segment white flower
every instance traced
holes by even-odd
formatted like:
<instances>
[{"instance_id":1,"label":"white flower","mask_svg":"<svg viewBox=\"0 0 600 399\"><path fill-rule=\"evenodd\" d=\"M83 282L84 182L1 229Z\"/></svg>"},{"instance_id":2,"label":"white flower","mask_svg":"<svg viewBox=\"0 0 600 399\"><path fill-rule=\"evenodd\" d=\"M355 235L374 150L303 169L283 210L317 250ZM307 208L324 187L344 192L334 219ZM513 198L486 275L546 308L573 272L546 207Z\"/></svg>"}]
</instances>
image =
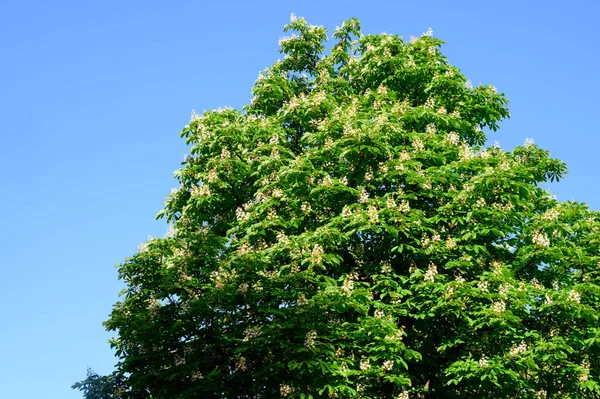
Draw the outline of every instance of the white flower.
<instances>
[{"instance_id":1,"label":"white flower","mask_svg":"<svg viewBox=\"0 0 600 399\"><path fill-rule=\"evenodd\" d=\"M402 200L398 206L399 211L405 213L409 211L410 209L409 201L407 200Z\"/></svg>"},{"instance_id":2,"label":"white flower","mask_svg":"<svg viewBox=\"0 0 600 399\"><path fill-rule=\"evenodd\" d=\"M303 293L299 295L297 300L296 303L299 306L303 306L309 303L305 295Z\"/></svg>"},{"instance_id":3,"label":"white flower","mask_svg":"<svg viewBox=\"0 0 600 399\"><path fill-rule=\"evenodd\" d=\"M452 130L451 132L447 134L447 137L448 141L454 145L456 145L460 143L460 136L454 132Z\"/></svg>"},{"instance_id":4,"label":"white flower","mask_svg":"<svg viewBox=\"0 0 600 399\"><path fill-rule=\"evenodd\" d=\"M526 138L524 143L526 147L529 147L535 144L535 141L531 138Z\"/></svg>"},{"instance_id":5,"label":"white flower","mask_svg":"<svg viewBox=\"0 0 600 399\"><path fill-rule=\"evenodd\" d=\"M484 357L486 356L482 356L479 361L479 363L478 361L479 367L487 367L489 364L488 360Z\"/></svg>"},{"instance_id":6,"label":"white flower","mask_svg":"<svg viewBox=\"0 0 600 399\"><path fill-rule=\"evenodd\" d=\"M341 184L346 185L348 184L348 181L346 176L344 176L339 179L339 180Z\"/></svg>"},{"instance_id":7,"label":"white flower","mask_svg":"<svg viewBox=\"0 0 600 399\"><path fill-rule=\"evenodd\" d=\"M364 178L366 180L364 181L369 181L373 179L373 175L372 171L368 170L365 174Z\"/></svg>"},{"instance_id":8,"label":"white flower","mask_svg":"<svg viewBox=\"0 0 600 399\"><path fill-rule=\"evenodd\" d=\"M364 371L368 370L370 367L370 363L369 359L365 358L362 358L360 362L359 368Z\"/></svg>"},{"instance_id":9,"label":"white flower","mask_svg":"<svg viewBox=\"0 0 600 399\"><path fill-rule=\"evenodd\" d=\"M353 273L349 273L346 277L341 288L341 289L345 294L349 296L352 291L354 287L354 280L356 279L356 275Z\"/></svg>"},{"instance_id":10,"label":"white flower","mask_svg":"<svg viewBox=\"0 0 600 399\"><path fill-rule=\"evenodd\" d=\"M499 290L499 294L504 296L505 295L507 294L510 289L512 289L512 285L507 283L504 283L500 285Z\"/></svg>"},{"instance_id":11,"label":"white flower","mask_svg":"<svg viewBox=\"0 0 600 399\"><path fill-rule=\"evenodd\" d=\"M426 133L431 134L435 134L437 130L435 125L432 123L431 123L426 126Z\"/></svg>"},{"instance_id":12,"label":"white flower","mask_svg":"<svg viewBox=\"0 0 600 399\"><path fill-rule=\"evenodd\" d=\"M392 269L391 266L390 262L384 262L382 265L381 272L382 274L386 274L391 272Z\"/></svg>"},{"instance_id":13,"label":"white flower","mask_svg":"<svg viewBox=\"0 0 600 399\"><path fill-rule=\"evenodd\" d=\"M527 350L527 345L524 341L520 341L522 342L518 345L513 345L510 350L509 354L511 355L509 356L517 356L522 354L526 352Z\"/></svg>"},{"instance_id":14,"label":"white flower","mask_svg":"<svg viewBox=\"0 0 600 399\"><path fill-rule=\"evenodd\" d=\"M248 291L249 285L247 283L243 283L238 287L238 291L242 293L246 293Z\"/></svg>"},{"instance_id":15,"label":"white flower","mask_svg":"<svg viewBox=\"0 0 600 399\"><path fill-rule=\"evenodd\" d=\"M301 205L301 209L304 214L308 214L310 213L312 209L310 204L307 202L303 202Z\"/></svg>"},{"instance_id":16,"label":"white flower","mask_svg":"<svg viewBox=\"0 0 600 399\"><path fill-rule=\"evenodd\" d=\"M305 346L309 349L313 348L314 346L314 342L317 336L317 335L316 331L311 331L307 333L305 339Z\"/></svg>"},{"instance_id":17,"label":"white flower","mask_svg":"<svg viewBox=\"0 0 600 399\"><path fill-rule=\"evenodd\" d=\"M408 391L404 391L398 395L397 399L409 399L409 395Z\"/></svg>"},{"instance_id":18,"label":"white flower","mask_svg":"<svg viewBox=\"0 0 600 399\"><path fill-rule=\"evenodd\" d=\"M580 303L581 299L581 295L576 291L574 290L569 291L568 300L573 302Z\"/></svg>"},{"instance_id":19,"label":"white flower","mask_svg":"<svg viewBox=\"0 0 600 399\"><path fill-rule=\"evenodd\" d=\"M552 208L548 210L542 215L542 219L548 221L555 221L558 217L560 214L560 213L559 209L555 208Z\"/></svg>"},{"instance_id":20,"label":"white flower","mask_svg":"<svg viewBox=\"0 0 600 399\"><path fill-rule=\"evenodd\" d=\"M550 246L550 242L548 237L544 232L538 231L537 230L533 232L532 236L532 240L533 244L539 247L546 248Z\"/></svg>"},{"instance_id":21,"label":"white flower","mask_svg":"<svg viewBox=\"0 0 600 399\"><path fill-rule=\"evenodd\" d=\"M244 341L248 341L259 336L260 336L261 332L260 328L258 327L248 327L244 332Z\"/></svg>"},{"instance_id":22,"label":"white flower","mask_svg":"<svg viewBox=\"0 0 600 399\"><path fill-rule=\"evenodd\" d=\"M384 311L380 309L376 309L374 313L374 317L380 319L384 317L385 315Z\"/></svg>"},{"instance_id":23,"label":"white flower","mask_svg":"<svg viewBox=\"0 0 600 399\"><path fill-rule=\"evenodd\" d=\"M429 27L427 31L422 34L422 36L426 36L431 37L433 36L433 31L431 27Z\"/></svg>"},{"instance_id":24,"label":"white flower","mask_svg":"<svg viewBox=\"0 0 600 399\"><path fill-rule=\"evenodd\" d=\"M423 151L425 148L423 143L421 139L419 138L414 138L411 143L414 150L417 151Z\"/></svg>"},{"instance_id":25,"label":"white flower","mask_svg":"<svg viewBox=\"0 0 600 399\"><path fill-rule=\"evenodd\" d=\"M345 205L342 210L342 213L341 213L343 217L348 217L352 215L352 212L350 208L346 205Z\"/></svg>"},{"instance_id":26,"label":"white flower","mask_svg":"<svg viewBox=\"0 0 600 399\"><path fill-rule=\"evenodd\" d=\"M473 88L472 83L470 79L468 79L465 83L465 87L468 89L472 89Z\"/></svg>"},{"instance_id":27,"label":"white flower","mask_svg":"<svg viewBox=\"0 0 600 399\"><path fill-rule=\"evenodd\" d=\"M281 385L280 386L280 392L281 396L287 396L292 392L292 388L289 386L291 385L283 384ZM295 18L295 15L294 16Z\"/></svg>"},{"instance_id":28,"label":"white flower","mask_svg":"<svg viewBox=\"0 0 600 399\"><path fill-rule=\"evenodd\" d=\"M434 108L435 104L435 101L433 97L429 97L426 101L424 105L425 108Z\"/></svg>"},{"instance_id":29,"label":"white flower","mask_svg":"<svg viewBox=\"0 0 600 399\"><path fill-rule=\"evenodd\" d=\"M369 195L367 191L363 188L360 193L359 197L359 201L362 203L366 203L368 201L369 197Z\"/></svg>"},{"instance_id":30,"label":"white flower","mask_svg":"<svg viewBox=\"0 0 600 399\"><path fill-rule=\"evenodd\" d=\"M492 305L492 310L496 313L503 313L506 309L506 305L504 301L494 301Z\"/></svg>"},{"instance_id":31,"label":"white flower","mask_svg":"<svg viewBox=\"0 0 600 399\"><path fill-rule=\"evenodd\" d=\"M369 217L369 222L373 224L374 224L378 223L379 219L379 216L378 211L376 207L371 205L372 206L369 206L367 213Z\"/></svg>"},{"instance_id":32,"label":"white flower","mask_svg":"<svg viewBox=\"0 0 600 399\"><path fill-rule=\"evenodd\" d=\"M424 277L425 281L429 281L432 282L435 280L435 276L438 274L436 265L432 263L430 263L427 271Z\"/></svg>"},{"instance_id":33,"label":"white flower","mask_svg":"<svg viewBox=\"0 0 600 399\"><path fill-rule=\"evenodd\" d=\"M383 363L383 367L382 365L383 370L387 371L391 371L392 370L394 365L394 361L392 360L385 360Z\"/></svg>"},{"instance_id":34,"label":"white flower","mask_svg":"<svg viewBox=\"0 0 600 399\"><path fill-rule=\"evenodd\" d=\"M230 153L227 148L223 148L221 152L220 157L222 160L230 157Z\"/></svg>"},{"instance_id":35,"label":"white flower","mask_svg":"<svg viewBox=\"0 0 600 399\"><path fill-rule=\"evenodd\" d=\"M320 244L315 244L311 252L311 263L316 264L318 264L322 262L323 248Z\"/></svg>"},{"instance_id":36,"label":"white flower","mask_svg":"<svg viewBox=\"0 0 600 399\"><path fill-rule=\"evenodd\" d=\"M237 208L236 211L236 218L241 222L247 220L249 216L249 213L244 211L242 208Z\"/></svg>"},{"instance_id":37,"label":"white flower","mask_svg":"<svg viewBox=\"0 0 600 399\"><path fill-rule=\"evenodd\" d=\"M478 288L484 292L488 292L488 282L486 281L480 281L478 284Z\"/></svg>"}]
</instances>

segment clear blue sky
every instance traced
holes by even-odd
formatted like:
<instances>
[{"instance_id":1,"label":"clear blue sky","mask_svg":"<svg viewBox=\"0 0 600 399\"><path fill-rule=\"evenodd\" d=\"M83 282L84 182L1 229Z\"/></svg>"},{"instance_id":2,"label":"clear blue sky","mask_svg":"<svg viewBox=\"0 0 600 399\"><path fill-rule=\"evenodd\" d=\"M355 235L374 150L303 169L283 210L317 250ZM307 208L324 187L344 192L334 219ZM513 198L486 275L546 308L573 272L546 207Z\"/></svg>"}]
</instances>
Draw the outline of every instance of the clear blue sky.
<instances>
[{"instance_id":1,"label":"clear blue sky","mask_svg":"<svg viewBox=\"0 0 600 399\"><path fill-rule=\"evenodd\" d=\"M259 71L277 59L278 39L291 11L331 30L351 15L361 19L365 33L393 33L418 36L432 26L435 35L448 43L442 51L475 83L494 84L510 97L512 117L491 139L510 149L529 137L568 163L570 173L564 182L552 187L560 200L586 201L594 209L600 210L600 139L597 119L600 112L599 52L600 32L597 23L600 7L595 1L386 1L243 1L233 2L169 1L75 1L5 0L0 2L0 204L4 229L0 229L0 291L5 305L0 309L0 398L65 399L82 397L69 386L84 377L87 365L102 373L109 373L115 360L106 341L109 337L102 326L121 288L114 265L131 255L148 235L163 235L166 225L153 219L174 182L172 175L186 151L178 132L189 120L190 111L228 106L239 107L249 100L251 87Z\"/></svg>"}]
</instances>

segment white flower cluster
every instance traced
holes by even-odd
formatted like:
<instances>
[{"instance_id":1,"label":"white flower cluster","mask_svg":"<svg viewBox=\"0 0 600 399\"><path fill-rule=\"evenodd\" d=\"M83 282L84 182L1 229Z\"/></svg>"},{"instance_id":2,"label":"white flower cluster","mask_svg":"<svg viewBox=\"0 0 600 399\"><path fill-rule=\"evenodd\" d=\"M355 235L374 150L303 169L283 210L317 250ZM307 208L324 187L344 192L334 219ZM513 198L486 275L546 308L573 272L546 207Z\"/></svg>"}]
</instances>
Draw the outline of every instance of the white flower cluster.
<instances>
[{"instance_id":1,"label":"white flower cluster","mask_svg":"<svg viewBox=\"0 0 600 399\"><path fill-rule=\"evenodd\" d=\"M454 145L458 145L460 142L460 136L454 132L452 131L446 135L447 139L447 140Z\"/></svg>"},{"instance_id":2,"label":"white flower cluster","mask_svg":"<svg viewBox=\"0 0 600 399\"><path fill-rule=\"evenodd\" d=\"M568 295L568 300L576 303L580 303L581 299L581 295L576 291L575 290L571 290Z\"/></svg>"},{"instance_id":3,"label":"white flower cluster","mask_svg":"<svg viewBox=\"0 0 600 399\"><path fill-rule=\"evenodd\" d=\"M502 313L506 310L506 306L505 302L500 300L501 301L494 301L492 304L492 311L496 313Z\"/></svg>"},{"instance_id":4,"label":"white flower cluster","mask_svg":"<svg viewBox=\"0 0 600 399\"><path fill-rule=\"evenodd\" d=\"M432 123L431 123L426 126L426 133L431 134L435 134L437 131L436 126Z\"/></svg>"},{"instance_id":5,"label":"white flower cluster","mask_svg":"<svg viewBox=\"0 0 600 399\"><path fill-rule=\"evenodd\" d=\"M317 336L317 335L316 331L311 331L307 333L305 339L305 346L309 349L313 348L314 346L314 342Z\"/></svg>"},{"instance_id":6,"label":"white flower cluster","mask_svg":"<svg viewBox=\"0 0 600 399\"><path fill-rule=\"evenodd\" d=\"M243 341L247 342L248 341L255 338L259 337L261 335L261 331L260 327L248 327L244 332L244 337Z\"/></svg>"},{"instance_id":7,"label":"white flower cluster","mask_svg":"<svg viewBox=\"0 0 600 399\"><path fill-rule=\"evenodd\" d=\"M374 224L378 223L379 219L379 215L378 210L376 207L371 205L371 206L368 207L367 215L368 213L369 221L370 223Z\"/></svg>"},{"instance_id":8,"label":"white flower cluster","mask_svg":"<svg viewBox=\"0 0 600 399\"><path fill-rule=\"evenodd\" d=\"M527 344L523 341L518 345L513 345L510 350L509 352L510 356L518 356L525 353L528 349Z\"/></svg>"},{"instance_id":9,"label":"white flower cluster","mask_svg":"<svg viewBox=\"0 0 600 399\"><path fill-rule=\"evenodd\" d=\"M311 205L307 202L303 202L301 205L301 211L306 215L308 215L312 210L312 209Z\"/></svg>"},{"instance_id":10,"label":"white flower cluster","mask_svg":"<svg viewBox=\"0 0 600 399\"><path fill-rule=\"evenodd\" d=\"M482 354L482 357L480 358L478 363L479 367L487 367L489 364L488 360Z\"/></svg>"},{"instance_id":11,"label":"white flower cluster","mask_svg":"<svg viewBox=\"0 0 600 399\"><path fill-rule=\"evenodd\" d=\"M309 303L308 302L308 301L305 295L306 294L301 293L298 297L296 303L299 306L303 306Z\"/></svg>"},{"instance_id":12,"label":"white flower cluster","mask_svg":"<svg viewBox=\"0 0 600 399\"><path fill-rule=\"evenodd\" d=\"M393 369L394 365L394 361L392 360L386 360L383 362L382 369L386 371L390 371Z\"/></svg>"},{"instance_id":13,"label":"white flower cluster","mask_svg":"<svg viewBox=\"0 0 600 399\"><path fill-rule=\"evenodd\" d=\"M358 276L354 273L349 273L344 280L341 290L347 295L349 296L354 288L354 282L357 277Z\"/></svg>"},{"instance_id":14,"label":"white flower cluster","mask_svg":"<svg viewBox=\"0 0 600 399\"><path fill-rule=\"evenodd\" d=\"M360 370L365 371L369 369L370 369L370 360L367 358L362 358L359 365Z\"/></svg>"},{"instance_id":15,"label":"white flower cluster","mask_svg":"<svg viewBox=\"0 0 600 399\"><path fill-rule=\"evenodd\" d=\"M367 191L363 188L361 192L360 193L359 198L359 202L364 203L365 203L368 201L369 197L369 195Z\"/></svg>"},{"instance_id":16,"label":"white flower cluster","mask_svg":"<svg viewBox=\"0 0 600 399\"><path fill-rule=\"evenodd\" d=\"M408 391L404 391L402 392L398 395L397 399L409 399L409 395Z\"/></svg>"},{"instance_id":17,"label":"white flower cluster","mask_svg":"<svg viewBox=\"0 0 600 399\"><path fill-rule=\"evenodd\" d=\"M550 241L548 237L545 233L538 230L537 230L532 233L532 240L533 244L537 246L542 248L546 248L550 246Z\"/></svg>"},{"instance_id":18,"label":"white flower cluster","mask_svg":"<svg viewBox=\"0 0 600 399\"><path fill-rule=\"evenodd\" d=\"M435 280L435 276L438 274L436 265L432 263L430 263L427 271L424 277L425 281L429 281L432 282Z\"/></svg>"},{"instance_id":19,"label":"white flower cluster","mask_svg":"<svg viewBox=\"0 0 600 399\"><path fill-rule=\"evenodd\" d=\"M311 263L316 264L318 264L322 262L322 258L323 252L324 254L323 247L319 244L315 244L311 252Z\"/></svg>"},{"instance_id":20,"label":"white flower cluster","mask_svg":"<svg viewBox=\"0 0 600 399\"><path fill-rule=\"evenodd\" d=\"M352 215L352 212L350 208L346 205L345 205L342 210L341 216L342 215L344 217L348 217Z\"/></svg>"},{"instance_id":21,"label":"white flower cluster","mask_svg":"<svg viewBox=\"0 0 600 399\"><path fill-rule=\"evenodd\" d=\"M560 210L556 208L552 208L548 210L542 215L542 219L548 221L555 221L560 215Z\"/></svg>"},{"instance_id":22,"label":"white flower cluster","mask_svg":"<svg viewBox=\"0 0 600 399\"><path fill-rule=\"evenodd\" d=\"M280 385L280 392L281 396L285 397L292 393L292 389L290 385L285 384L281 384L283 385Z\"/></svg>"},{"instance_id":23,"label":"white flower cluster","mask_svg":"<svg viewBox=\"0 0 600 399\"><path fill-rule=\"evenodd\" d=\"M381 309L376 309L374 313L374 317L380 319L385 317L385 312Z\"/></svg>"},{"instance_id":24,"label":"white flower cluster","mask_svg":"<svg viewBox=\"0 0 600 399\"><path fill-rule=\"evenodd\" d=\"M417 151L423 151L425 148L423 143L421 139L419 138L414 138L411 144L414 150Z\"/></svg>"}]
</instances>

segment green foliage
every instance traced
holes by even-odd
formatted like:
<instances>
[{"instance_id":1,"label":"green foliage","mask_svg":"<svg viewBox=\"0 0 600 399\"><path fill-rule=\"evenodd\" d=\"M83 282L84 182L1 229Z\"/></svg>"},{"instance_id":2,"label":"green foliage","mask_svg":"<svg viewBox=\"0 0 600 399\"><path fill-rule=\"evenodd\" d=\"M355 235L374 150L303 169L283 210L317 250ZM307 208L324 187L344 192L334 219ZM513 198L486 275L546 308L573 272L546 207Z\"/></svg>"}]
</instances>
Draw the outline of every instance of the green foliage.
<instances>
[{"instance_id":1,"label":"green foliage","mask_svg":"<svg viewBox=\"0 0 600 399\"><path fill-rule=\"evenodd\" d=\"M128 285L121 302L117 303L105 327L119 334L112 344L120 359L118 398L359 398L599 398L599 215L580 203L558 202L539 185L562 178L566 166L530 141L510 152L486 144L484 129L496 130L500 121L509 116L506 97L490 85L474 87L440 52L441 42L429 32L409 42L390 34L362 36L358 20L352 18L335 30L332 50L325 56L326 30L294 16L285 30L297 33L280 41L283 59L261 73L253 89L254 100L242 110L225 109L195 114L181 133L191 148L189 157L175 174L181 186L170 194L160 215L172 225L169 235L149 241L120 267L120 277Z\"/></svg>"}]
</instances>

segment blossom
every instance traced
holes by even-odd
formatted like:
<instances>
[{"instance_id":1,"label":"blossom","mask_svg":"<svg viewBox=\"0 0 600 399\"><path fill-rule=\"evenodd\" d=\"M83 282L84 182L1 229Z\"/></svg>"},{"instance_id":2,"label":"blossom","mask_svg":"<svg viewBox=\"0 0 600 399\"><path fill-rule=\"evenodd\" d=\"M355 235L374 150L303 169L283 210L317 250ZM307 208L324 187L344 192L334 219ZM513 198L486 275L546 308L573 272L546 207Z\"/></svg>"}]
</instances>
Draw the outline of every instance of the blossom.
<instances>
[{"instance_id":1,"label":"blossom","mask_svg":"<svg viewBox=\"0 0 600 399\"><path fill-rule=\"evenodd\" d=\"M429 97L426 101L424 105L425 108L434 108L435 104L435 101L433 97Z\"/></svg>"},{"instance_id":2,"label":"blossom","mask_svg":"<svg viewBox=\"0 0 600 399\"><path fill-rule=\"evenodd\" d=\"M548 247L550 246L550 242L548 237L545 233L538 230L537 230L533 232L532 236L532 240L533 244L539 247L544 248Z\"/></svg>"},{"instance_id":3,"label":"blossom","mask_svg":"<svg viewBox=\"0 0 600 399\"><path fill-rule=\"evenodd\" d=\"M509 352L510 356L517 356L522 354L526 352L527 350L527 345L524 341L520 341L522 342L518 345L513 345L511 348Z\"/></svg>"},{"instance_id":4,"label":"blossom","mask_svg":"<svg viewBox=\"0 0 600 399\"><path fill-rule=\"evenodd\" d=\"M487 367L489 364L488 360L482 355L478 363L479 367Z\"/></svg>"},{"instance_id":5,"label":"blossom","mask_svg":"<svg viewBox=\"0 0 600 399\"><path fill-rule=\"evenodd\" d=\"M422 34L422 36L432 37L433 35L433 31L431 27L429 27L427 31Z\"/></svg>"},{"instance_id":6,"label":"blossom","mask_svg":"<svg viewBox=\"0 0 600 399\"><path fill-rule=\"evenodd\" d=\"M323 248L320 244L315 244L311 252L311 263L316 264L320 263L322 262Z\"/></svg>"},{"instance_id":7,"label":"blossom","mask_svg":"<svg viewBox=\"0 0 600 399\"><path fill-rule=\"evenodd\" d=\"M342 210L342 213L341 213L343 217L348 217L352 215L352 212L350 208L346 205L345 205Z\"/></svg>"},{"instance_id":8,"label":"blossom","mask_svg":"<svg viewBox=\"0 0 600 399\"><path fill-rule=\"evenodd\" d=\"M362 203L366 203L368 201L369 195L367 191L363 188L360 193L359 197L359 201Z\"/></svg>"},{"instance_id":9,"label":"blossom","mask_svg":"<svg viewBox=\"0 0 600 399\"><path fill-rule=\"evenodd\" d=\"M374 317L380 319L384 317L385 315L384 311L380 309L376 309L374 313Z\"/></svg>"},{"instance_id":10,"label":"blossom","mask_svg":"<svg viewBox=\"0 0 600 399\"><path fill-rule=\"evenodd\" d=\"M424 277L425 281L429 281L432 282L435 280L435 276L438 274L436 265L432 263L430 263L427 271Z\"/></svg>"},{"instance_id":11,"label":"blossom","mask_svg":"<svg viewBox=\"0 0 600 399\"><path fill-rule=\"evenodd\" d=\"M354 288L354 280L356 279L356 275L353 273L349 273L346 277L341 288L341 291L345 293L348 297Z\"/></svg>"},{"instance_id":12,"label":"blossom","mask_svg":"<svg viewBox=\"0 0 600 399\"><path fill-rule=\"evenodd\" d=\"M470 79L467 79L466 83L465 81L465 86L467 89L471 89L473 88L472 83Z\"/></svg>"},{"instance_id":13,"label":"blossom","mask_svg":"<svg viewBox=\"0 0 600 399\"><path fill-rule=\"evenodd\" d=\"M386 274L391 272L392 269L391 266L390 262L384 262L382 265L381 272L382 274Z\"/></svg>"},{"instance_id":14,"label":"blossom","mask_svg":"<svg viewBox=\"0 0 600 399\"><path fill-rule=\"evenodd\" d=\"M360 362L359 367L362 371L365 371L369 369L370 367L370 360L367 358L362 358Z\"/></svg>"},{"instance_id":15,"label":"blossom","mask_svg":"<svg viewBox=\"0 0 600 399\"><path fill-rule=\"evenodd\" d=\"M308 301L305 295L306 294L301 293L298 297L296 303L299 306L303 306L309 303L308 302Z\"/></svg>"},{"instance_id":16,"label":"blossom","mask_svg":"<svg viewBox=\"0 0 600 399\"><path fill-rule=\"evenodd\" d=\"M392 370L394 365L394 361L392 360L386 360L383 362L382 369L386 371L390 371Z\"/></svg>"},{"instance_id":17,"label":"blossom","mask_svg":"<svg viewBox=\"0 0 600 399\"><path fill-rule=\"evenodd\" d=\"M408 391L403 391L398 395L397 399L409 399L409 395Z\"/></svg>"},{"instance_id":18,"label":"blossom","mask_svg":"<svg viewBox=\"0 0 600 399\"><path fill-rule=\"evenodd\" d=\"M373 224L376 224L379 220L379 215L378 211L376 207L371 205L372 206L369 206L367 213L369 217L369 222Z\"/></svg>"},{"instance_id":19,"label":"blossom","mask_svg":"<svg viewBox=\"0 0 600 399\"><path fill-rule=\"evenodd\" d=\"M460 140L460 136L454 132L452 131L449 133L448 133L446 137L447 137L448 141L454 145L455 145L459 144Z\"/></svg>"},{"instance_id":20,"label":"blossom","mask_svg":"<svg viewBox=\"0 0 600 399\"><path fill-rule=\"evenodd\" d=\"M316 331L311 331L307 333L305 339L305 346L309 349L313 348L314 346L314 342L317 336L317 335Z\"/></svg>"},{"instance_id":21,"label":"blossom","mask_svg":"<svg viewBox=\"0 0 600 399\"><path fill-rule=\"evenodd\" d=\"M281 384L280 387L280 392L281 396L288 396L292 391L292 387L291 389L290 385L285 384Z\"/></svg>"},{"instance_id":22,"label":"blossom","mask_svg":"<svg viewBox=\"0 0 600 399\"><path fill-rule=\"evenodd\" d=\"M535 143L535 141L531 138L526 138L524 143L526 147L530 147L534 145Z\"/></svg>"},{"instance_id":23,"label":"blossom","mask_svg":"<svg viewBox=\"0 0 600 399\"><path fill-rule=\"evenodd\" d=\"M417 151L422 151L425 149L422 140L419 138L414 138L411 143L414 150Z\"/></svg>"},{"instance_id":24,"label":"blossom","mask_svg":"<svg viewBox=\"0 0 600 399\"><path fill-rule=\"evenodd\" d=\"M452 237L448 237L446 241L446 248L450 250L454 249L456 246L456 244L453 238Z\"/></svg>"},{"instance_id":25,"label":"blossom","mask_svg":"<svg viewBox=\"0 0 600 399\"><path fill-rule=\"evenodd\" d=\"M505 311L506 309L506 305L504 301L494 301L492 305L492 308L493 312L497 313L501 313Z\"/></svg>"},{"instance_id":26,"label":"blossom","mask_svg":"<svg viewBox=\"0 0 600 399\"><path fill-rule=\"evenodd\" d=\"M478 284L478 288L482 291L484 292L488 292L488 282L486 281L480 281Z\"/></svg>"},{"instance_id":27,"label":"blossom","mask_svg":"<svg viewBox=\"0 0 600 399\"><path fill-rule=\"evenodd\" d=\"M426 133L431 134L435 134L437 130L435 125L432 123L431 123L426 126Z\"/></svg>"},{"instance_id":28,"label":"blossom","mask_svg":"<svg viewBox=\"0 0 600 399\"><path fill-rule=\"evenodd\" d=\"M312 209L311 205L307 202L303 202L301 205L301 210L304 214L308 214L310 213Z\"/></svg>"},{"instance_id":29,"label":"blossom","mask_svg":"<svg viewBox=\"0 0 600 399\"><path fill-rule=\"evenodd\" d=\"M571 290L568 295L568 300L576 303L580 303L581 299L581 295L576 291L575 290Z\"/></svg>"},{"instance_id":30,"label":"blossom","mask_svg":"<svg viewBox=\"0 0 600 399\"><path fill-rule=\"evenodd\" d=\"M259 337L261 335L261 331L260 327L248 327L244 332L244 337L243 341L248 341L255 338Z\"/></svg>"}]
</instances>

